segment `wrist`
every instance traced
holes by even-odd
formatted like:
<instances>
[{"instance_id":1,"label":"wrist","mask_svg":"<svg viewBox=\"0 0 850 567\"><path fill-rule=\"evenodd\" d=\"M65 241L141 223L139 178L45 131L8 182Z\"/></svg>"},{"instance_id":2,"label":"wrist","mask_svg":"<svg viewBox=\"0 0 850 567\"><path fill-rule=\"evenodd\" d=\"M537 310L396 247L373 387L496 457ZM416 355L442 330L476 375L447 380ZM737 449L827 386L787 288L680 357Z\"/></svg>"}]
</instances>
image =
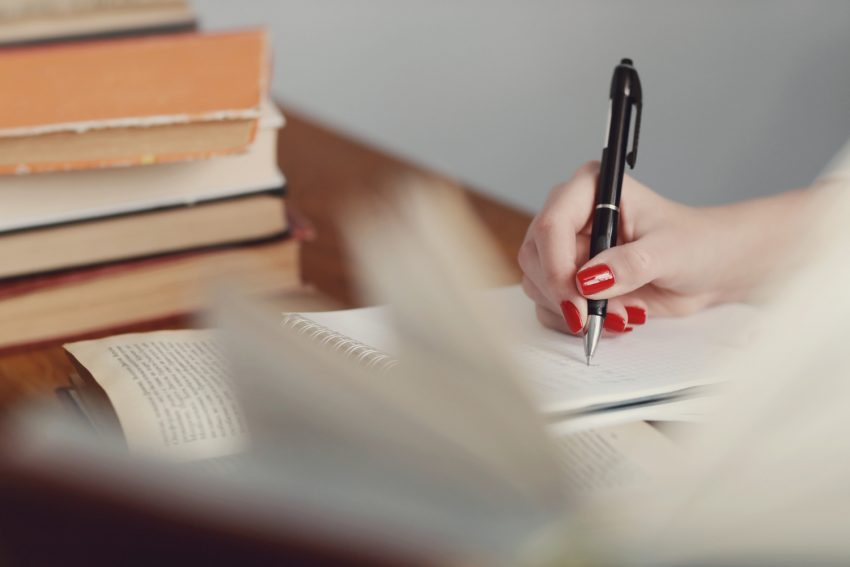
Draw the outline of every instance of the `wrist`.
<instances>
[{"instance_id":1,"label":"wrist","mask_svg":"<svg viewBox=\"0 0 850 567\"><path fill-rule=\"evenodd\" d=\"M715 303L753 301L768 289L784 281L790 274L801 266L804 256L800 246L801 236L809 232L812 217L811 206L815 191L811 189L799 189L775 195L725 206L703 209L712 233L710 237L715 244L716 261L715 286Z\"/></svg>"}]
</instances>

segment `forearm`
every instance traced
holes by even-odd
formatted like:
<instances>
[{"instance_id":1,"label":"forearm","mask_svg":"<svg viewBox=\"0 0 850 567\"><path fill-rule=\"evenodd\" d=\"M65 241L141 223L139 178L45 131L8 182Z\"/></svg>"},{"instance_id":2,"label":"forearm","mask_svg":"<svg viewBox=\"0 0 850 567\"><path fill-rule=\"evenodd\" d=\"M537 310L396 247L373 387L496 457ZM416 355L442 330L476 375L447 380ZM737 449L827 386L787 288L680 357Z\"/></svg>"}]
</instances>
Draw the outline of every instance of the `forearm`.
<instances>
[{"instance_id":1,"label":"forearm","mask_svg":"<svg viewBox=\"0 0 850 567\"><path fill-rule=\"evenodd\" d=\"M817 217L815 208L823 189L817 187L810 187L730 205L703 209L716 244L710 247L717 256L713 264L719 268L717 275L718 302L753 300L764 290L781 283L793 272L800 268L805 258L807 236L812 233Z\"/></svg>"}]
</instances>

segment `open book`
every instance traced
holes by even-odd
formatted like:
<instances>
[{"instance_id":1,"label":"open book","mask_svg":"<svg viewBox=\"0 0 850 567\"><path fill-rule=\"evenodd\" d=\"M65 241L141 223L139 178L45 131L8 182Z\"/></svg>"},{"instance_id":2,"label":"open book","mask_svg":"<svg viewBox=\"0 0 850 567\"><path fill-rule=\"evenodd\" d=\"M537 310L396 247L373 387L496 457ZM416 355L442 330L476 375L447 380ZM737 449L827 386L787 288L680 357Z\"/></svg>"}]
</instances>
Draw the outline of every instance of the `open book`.
<instances>
[{"instance_id":1,"label":"open book","mask_svg":"<svg viewBox=\"0 0 850 567\"><path fill-rule=\"evenodd\" d=\"M154 456L177 462L187 462L228 457L242 453L250 446L246 417L237 393L239 389L229 374L219 334L211 330L168 330L155 332L130 334L68 344L65 348L75 368L70 377L73 388L61 392L97 432L110 435L119 430L130 453L139 456ZM667 466L676 453L674 445L654 428L641 421L633 421L599 428L581 427L579 432L561 422L550 428L563 451L564 478L567 483L587 493L620 488L640 479L655 476ZM343 351L346 358L381 372L389 372L398 361L383 353L316 325L300 315L288 314L282 323L296 333L308 333L312 339L332 350ZM333 312L344 316L349 312Z\"/></svg>"},{"instance_id":2,"label":"open book","mask_svg":"<svg viewBox=\"0 0 850 567\"><path fill-rule=\"evenodd\" d=\"M130 453L180 462L208 462L212 467L239 466L239 455L264 463L261 469L286 470L292 484L312 505L331 506L335 517L359 518L364 509L345 500L347 494L364 492L363 479L393 478L399 466L416 479L392 499L396 503L413 494L400 519L397 510L382 510L371 528L385 531L387 518L408 533L422 529L423 515L438 518L442 527L427 526L439 542L490 549L499 541L516 543L530 526L549 526L569 515L564 494L575 507L581 501L598 503L664 479L681 455L674 443L640 417L677 418L684 410L661 402L708 380L696 371L716 349L728 349L729 335L715 335L719 323L738 311L728 307L683 321L662 321L631 336L606 343L607 354L589 369L582 363L580 341L539 327L518 287L482 293L479 300L514 321L516 361L526 382L516 389L495 375L470 373L464 385L424 363L424 374L404 365L409 352L390 306L305 314L287 313L275 321L269 314L230 309L223 322L231 333L191 330L133 334L65 345L78 373L72 377L79 406L100 432L119 425ZM472 501L498 515L509 509L519 525L493 527L485 522L467 528L469 509L481 513ZM664 371L663 351L672 344L684 350L678 353L679 374ZM622 419L585 422L585 416L620 414ZM403 463L366 459L365 455L389 455ZM351 474L324 477L341 466ZM335 430L342 437L331 442L324 437ZM396 439L383 438L389 423ZM533 405L526 405L525 389L530 391ZM447 472L439 462L455 463ZM328 483L337 487L329 497ZM254 478L241 470L239 477ZM465 495L459 502L455 490Z\"/></svg>"},{"instance_id":3,"label":"open book","mask_svg":"<svg viewBox=\"0 0 850 567\"><path fill-rule=\"evenodd\" d=\"M73 398L97 431L107 436L117 425L131 455L179 463L209 463L210 470L225 470L229 490L262 492L265 504L296 493L299 506L343 525L368 541L391 534L400 541L429 542L442 552L495 553L501 560L532 534L560 523L567 513L565 494L573 503L611 499L623 492L660 480L680 455L677 447L656 429L641 421L573 432L551 427L547 436L520 394L498 381L479 393L483 406L469 405L437 379L413 384L400 363L394 371L388 356L330 333L307 329L304 318L290 316L271 325L258 314L236 310L225 315L225 334L204 330L165 331L125 335L65 345L75 367ZM273 503L259 518L277 518ZM467 407L449 408L451 398ZM467 388L479 381L471 376Z\"/></svg>"}]
</instances>

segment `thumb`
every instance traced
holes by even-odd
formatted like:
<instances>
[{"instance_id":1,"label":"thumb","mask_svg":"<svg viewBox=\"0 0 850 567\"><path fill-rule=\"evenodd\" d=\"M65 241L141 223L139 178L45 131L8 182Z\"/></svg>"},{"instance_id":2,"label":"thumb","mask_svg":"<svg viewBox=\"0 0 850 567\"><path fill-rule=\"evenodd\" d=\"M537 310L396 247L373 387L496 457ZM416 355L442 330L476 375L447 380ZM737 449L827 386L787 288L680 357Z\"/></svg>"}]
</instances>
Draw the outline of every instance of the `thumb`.
<instances>
[{"instance_id":1,"label":"thumb","mask_svg":"<svg viewBox=\"0 0 850 567\"><path fill-rule=\"evenodd\" d=\"M583 296L594 299L606 299L623 295L643 286L661 276L660 254L656 254L652 239L649 237L603 251L589 261L579 269L576 275L577 287Z\"/></svg>"}]
</instances>

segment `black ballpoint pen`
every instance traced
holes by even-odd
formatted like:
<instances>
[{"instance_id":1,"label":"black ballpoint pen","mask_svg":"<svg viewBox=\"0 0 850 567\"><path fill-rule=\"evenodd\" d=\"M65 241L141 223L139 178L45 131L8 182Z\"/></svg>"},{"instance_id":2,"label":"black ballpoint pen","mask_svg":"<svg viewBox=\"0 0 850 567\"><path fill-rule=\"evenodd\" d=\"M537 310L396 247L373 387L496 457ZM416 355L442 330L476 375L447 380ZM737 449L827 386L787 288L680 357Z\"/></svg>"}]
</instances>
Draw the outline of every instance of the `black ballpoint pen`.
<instances>
[{"instance_id":1,"label":"black ballpoint pen","mask_svg":"<svg viewBox=\"0 0 850 567\"><path fill-rule=\"evenodd\" d=\"M602 155L593 216L590 246L590 259L616 244L619 219L619 209L623 178L626 162L633 169L635 164L642 109L642 93L640 81L631 59L622 59L614 71L610 92L608 125ZM588 366L595 352L602 332L607 309L607 300L588 300L588 317L584 338L585 354ZM633 105L636 111L633 143L631 151L626 153Z\"/></svg>"}]
</instances>

